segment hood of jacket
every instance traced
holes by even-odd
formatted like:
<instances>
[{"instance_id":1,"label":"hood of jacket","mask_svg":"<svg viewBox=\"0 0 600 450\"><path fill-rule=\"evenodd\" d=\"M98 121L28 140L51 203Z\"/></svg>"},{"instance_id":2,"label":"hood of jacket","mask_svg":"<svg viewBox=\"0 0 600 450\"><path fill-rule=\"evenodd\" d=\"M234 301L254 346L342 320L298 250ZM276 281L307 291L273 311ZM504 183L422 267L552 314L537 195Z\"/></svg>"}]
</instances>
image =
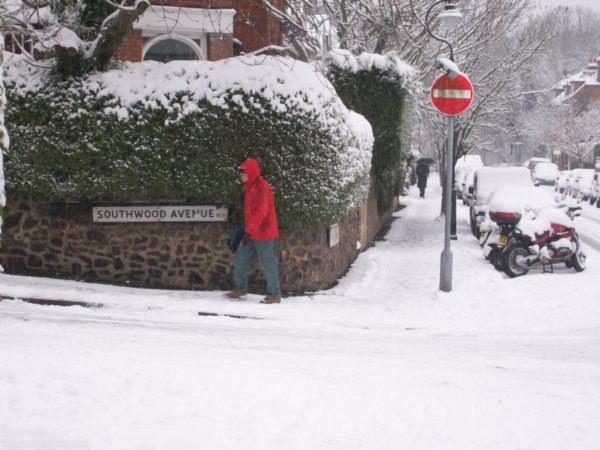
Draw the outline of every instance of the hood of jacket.
<instances>
[{"instance_id":1,"label":"hood of jacket","mask_svg":"<svg viewBox=\"0 0 600 450\"><path fill-rule=\"evenodd\" d=\"M248 176L248 178L244 185L254 184L253 183L260 178L260 169L259 165L257 161L253 159L247 159L238 167L245 171Z\"/></svg>"}]
</instances>

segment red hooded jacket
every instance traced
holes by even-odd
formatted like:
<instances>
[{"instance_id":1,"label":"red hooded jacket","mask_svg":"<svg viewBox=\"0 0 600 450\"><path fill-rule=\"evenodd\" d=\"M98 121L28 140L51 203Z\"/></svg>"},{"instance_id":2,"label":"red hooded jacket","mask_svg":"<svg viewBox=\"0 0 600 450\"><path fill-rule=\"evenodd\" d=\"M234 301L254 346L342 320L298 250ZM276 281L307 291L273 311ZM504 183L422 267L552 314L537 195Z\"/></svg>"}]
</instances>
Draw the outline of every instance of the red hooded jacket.
<instances>
[{"instance_id":1,"label":"red hooded jacket","mask_svg":"<svg viewBox=\"0 0 600 450\"><path fill-rule=\"evenodd\" d=\"M272 191L269 185L260 175L260 169L257 161L253 159L246 159L239 167L245 171L249 178L243 183L245 188L244 199L245 233L248 234L251 240L267 240L279 238L279 233L274 204L274 199Z\"/></svg>"}]
</instances>

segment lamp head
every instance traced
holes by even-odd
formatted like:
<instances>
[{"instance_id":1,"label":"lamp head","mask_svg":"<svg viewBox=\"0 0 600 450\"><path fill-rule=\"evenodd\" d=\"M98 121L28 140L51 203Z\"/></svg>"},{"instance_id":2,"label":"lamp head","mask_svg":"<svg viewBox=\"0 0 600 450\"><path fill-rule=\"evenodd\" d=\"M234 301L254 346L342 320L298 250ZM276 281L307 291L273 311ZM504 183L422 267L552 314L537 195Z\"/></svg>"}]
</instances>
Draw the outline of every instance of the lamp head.
<instances>
[{"instance_id":1,"label":"lamp head","mask_svg":"<svg viewBox=\"0 0 600 450\"><path fill-rule=\"evenodd\" d=\"M463 16L456 5L454 4L453 0L448 0L444 6L444 10L438 16L444 27L449 31L453 31L454 29L461 20Z\"/></svg>"},{"instance_id":2,"label":"lamp head","mask_svg":"<svg viewBox=\"0 0 600 450\"><path fill-rule=\"evenodd\" d=\"M460 72L458 65L451 60L446 58L438 58L434 64L435 68L441 71L447 75L452 79L455 79Z\"/></svg>"}]
</instances>

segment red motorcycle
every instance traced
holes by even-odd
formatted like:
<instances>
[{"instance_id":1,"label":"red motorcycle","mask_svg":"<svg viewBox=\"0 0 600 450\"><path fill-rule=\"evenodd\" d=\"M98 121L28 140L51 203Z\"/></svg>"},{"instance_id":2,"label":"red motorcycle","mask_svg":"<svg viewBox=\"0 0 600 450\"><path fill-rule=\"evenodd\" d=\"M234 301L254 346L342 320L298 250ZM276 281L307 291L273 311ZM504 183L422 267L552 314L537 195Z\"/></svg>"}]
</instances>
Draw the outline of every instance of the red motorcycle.
<instances>
[{"instance_id":1,"label":"red motorcycle","mask_svg":"<svg viewBox=\"0 0 600 450\"><path fill-rule=\"evenodd\" d=\"M497 249L495 257L499 259L498 263L510 278L526 275L531 267L541 265L546 273L548 266L552 272L553 264L562 263L578 272L584 271L586 257L581 246L580 238L573 224L573 218L580 215L581 207L563 206L556 207L547 207L539 211L534 218L523 218L520 213L496 212L490 212L490 218L498 224L501 232L498 244L502 247Z\"/></svg>"},{"instance_id":2,"label":"red motorcycle","mask_svg":"<svg viewBox=\"0 0 600 450\"><path fill-rule=\"evenodd\" d=\"M500 271L504 270L502 256L505 248L514 234L515 229L522 216L520 213L489 212L490 220L494 222L498 225L498 229L489 231L486 240L482 243L488 246L489 250L484 253L489 262L493 265L495 269Z\"/></svg>"}]
</instances>

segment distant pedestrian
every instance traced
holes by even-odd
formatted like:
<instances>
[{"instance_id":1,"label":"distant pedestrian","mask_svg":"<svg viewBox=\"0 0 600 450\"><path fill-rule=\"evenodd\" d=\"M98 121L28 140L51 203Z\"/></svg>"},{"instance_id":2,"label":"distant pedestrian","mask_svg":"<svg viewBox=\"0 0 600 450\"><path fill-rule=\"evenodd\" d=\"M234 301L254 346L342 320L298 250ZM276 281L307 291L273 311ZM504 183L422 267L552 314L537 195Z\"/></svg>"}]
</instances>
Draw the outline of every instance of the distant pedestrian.
<instances>
[{"instance_id":1,"label":"distant pedestrian","mask_svg":"<svg viewBox=\"0 0 600 450\"><path fill-rule=\"evenodd\" d=\"M417 185L420 191L420 197L424 199L425 193L425 188L426 190L428 176L430 171L429 166L426 162L420 161L417 165L416 171L417 179Z\"/></svg>"},{"instance_id":2,"label":"distant pedestrian","mask_svg":"<svg viewBox=\"0 0 600 450\"><path fill-rule=\"evenodd\" d=\"M253 159L247 159L238 168L240 179L244 187L244 214L245 224L244 229L245 235L236 251L233 276L235 289L225 295L230 298L237 299L244 297L248 291L249 276L254 262L258 259L262 274L267 284L267 296L260 302L265 304L280 303L281 299L277 250L277 246L279 235L273 195L270 185L260 176L260 170L258 162Z\"/></svg>"}]
</instances>

